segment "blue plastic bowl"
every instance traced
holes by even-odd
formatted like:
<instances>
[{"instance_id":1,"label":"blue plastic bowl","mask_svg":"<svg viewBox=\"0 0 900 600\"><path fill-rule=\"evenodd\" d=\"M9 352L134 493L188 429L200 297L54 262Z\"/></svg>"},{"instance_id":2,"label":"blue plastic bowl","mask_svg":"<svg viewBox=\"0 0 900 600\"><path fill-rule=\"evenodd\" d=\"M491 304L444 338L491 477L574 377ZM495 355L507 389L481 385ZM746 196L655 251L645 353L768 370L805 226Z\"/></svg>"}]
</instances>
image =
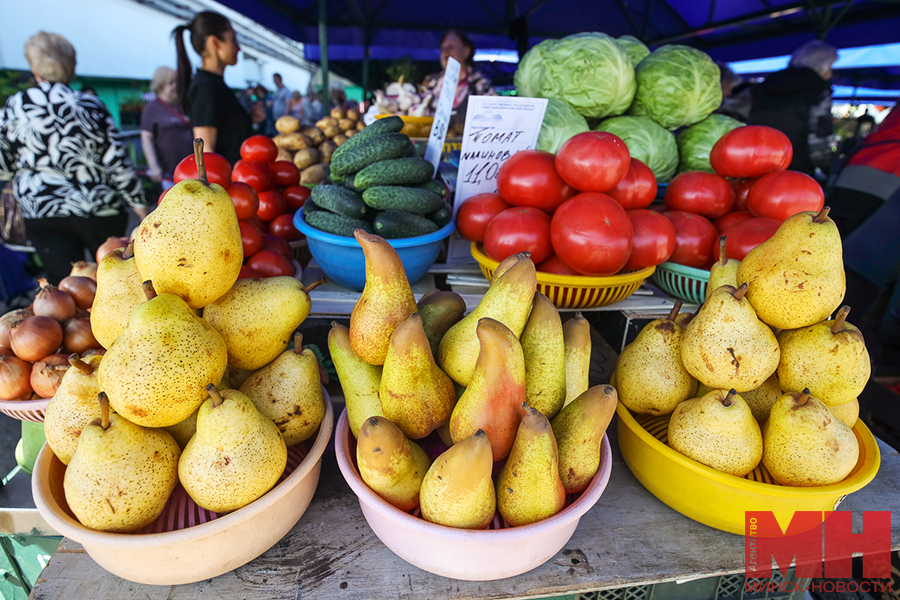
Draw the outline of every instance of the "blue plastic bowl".
<instances>
[{"instance_id":1,"label":"blue plastic bowl","mask_svg":"<svg viewBox=\"0 0 900 600\"><path fill-rule=\"evenodd\" d=\"M329 279L342 286L357 291L363 291L365 284L365 257L362 249L354 237L346 237L327 233L309 226L304 220L301 207L294 216L294 226L306 236L310 253ZM405 268L409 283L413 284L423 277L434 263L441 249L443 240L455 230L452 222L437 231L427 235L409 238L390 239L386 240L397 252Z\"/></svg>"}]
</instances>

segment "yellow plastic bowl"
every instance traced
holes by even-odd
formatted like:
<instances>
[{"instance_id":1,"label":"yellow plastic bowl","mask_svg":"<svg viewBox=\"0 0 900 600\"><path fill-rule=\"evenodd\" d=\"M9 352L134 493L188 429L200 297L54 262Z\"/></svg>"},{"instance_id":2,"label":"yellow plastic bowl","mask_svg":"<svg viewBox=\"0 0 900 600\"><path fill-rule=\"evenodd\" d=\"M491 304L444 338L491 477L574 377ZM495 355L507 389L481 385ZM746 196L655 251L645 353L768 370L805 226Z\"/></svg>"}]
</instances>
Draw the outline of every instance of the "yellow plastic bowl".
<instances>
[{"instance_id":1,"label":"yellow plastic bowl","mask_svg":"<svg viewBox=\"0 0 900 600\"><path fill-rule=\"evenodd\" d=\"M399 132L413 138L425 138L429 137L434 118L432 117L422 117L403 115L398 115L404 121L404 127ZM375 116L378 119L394 115L380 114Z\"/></svg>"},{"instance_id":2,"label":"yellow plastic bowl","mask_svg":"<svg viewBox=\"0 0 900 600\"><path fill-rule=\"evenodd\" d=\"M605 277L596 277L565 275L537 272L537 290L545 295L559 308L575 309L599 307L609 305L627 298L637 290L645 280L653 274L656 268L651 266L642 270ZM479 243L471 242L471 253L477 262L486 278L490 281L499 262L487 256Z\"/></svg>"},{"instance_id":3,"label":"yellow plastic bowl","mask_svg":"<svg viewBox=\"0 0 900 600\"><path fill-rule=\"evenodd\" d=\"M743 478L727 474L702 464L674 450L666 444L669 416L634 415L620 402L617 407L618 421L617 431L619 447L628 467L645 488L666 504L686 516L714 528L736 534L745 535L745 511L772 511L784 532L796 511L834 511L847 495L864 487L876 476L880 463L880 454L874 436L860 419L853 428L860 450L858 463L842 482L820 487L795 487L776 484L762 464Z\"/></svg>"}]
</instances>

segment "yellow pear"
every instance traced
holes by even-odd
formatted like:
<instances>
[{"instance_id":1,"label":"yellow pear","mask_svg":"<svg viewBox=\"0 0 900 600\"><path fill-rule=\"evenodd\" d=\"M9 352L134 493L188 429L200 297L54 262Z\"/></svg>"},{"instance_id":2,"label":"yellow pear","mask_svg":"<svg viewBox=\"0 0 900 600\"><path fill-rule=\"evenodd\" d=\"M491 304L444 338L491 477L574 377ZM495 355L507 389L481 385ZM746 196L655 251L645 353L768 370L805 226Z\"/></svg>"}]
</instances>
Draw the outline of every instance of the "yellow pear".
<instances>
[{"instance_id":1,"label":"yellow pear","mask_svg":"<svg viewBox=\"0 0 900 600\"><path fill-rule=\"evenodd\" d=\"M349 426L355 438L359 437L360 428L367 418L384 416L379 396L383 367L366 363L356 355L351 346L348 328L334 321L328 336L328 348L344 395Z\"/></svg>"},{"instance_id":2,"label":"yellow pear","mask_svg":"<svg viewBox=\"0 0 900 600\"><path fill-rule=\"evenodd\" d=\"M265 278L241 279L222 296L203 310L203 319L221 334L228 348L228 364L242 370L256 370L270 363L286 349L294 331L308 316L311 306L309 292L325 282L323 278L305 287L293 277L282 276Z\"/></svg>"},{"instance_id":3,"label":"yellow pear","mask_svg":"<svg viewBox=\"0 0 900 600\"><path fill-rule=\"evenodd\" d=\"M646 325L633 342L624 348L619 357L616 369L616 385L619 400L633 413L659 415L671 413L679 403L694 397L697 390L697 382L685 368L681 358L681 341L685 331L674 321L682 303L677 301L668 317L654 320Z\"/></svg>"},{"instance_id":4,"label":"yellow pear","mask_svg":"<svg viewBox=\"0 0 900 600\"><path fill-rule=\"evenodd\" d=\"M747 289L746 284L737 289L727 285L717 288L688 325L681 340L681 356L685 369L697 380L714 389L734 389L740 393L757 388L775 372L780 356L779 346L772 330L758 319L753 307L745 296Z\"/></svg>"},{"instance_id":5,"label":"yellow pear","mask_svg":"<svg viewBox=\"0 0 900 600\"><path fill-rule=\"evenodd\" d=\"M97 368L103 357L96 355L80 359L75 353L68 357L71 367L65 372L56 393L50 400L45 410L44 431L48 445L61 462L68 465L75 452L81 432L87 424L101 416L100 406L97 400L98 394L101 390L98 378Z\"/></svg>"},{"instance_id":6,"label":"yellow pear","mask_svg":"<svg viewBox=\"0 0 900 600\"><path fill-rule=\"evenodd\" d=\"M617 403L617 394L613 385L600 385L590 388L562 410L551 421L552 430L557 443L559 460L559 475L568 494L583 492L588 487L595 475L599 466L601 442L616 409Z\"/></svg>"},{"instance_id":7,"label":"yellow pear","mask_svg":"<svg viewBox=\"0 0 900 600\"><path fill-rule=\"evenodd\" d=\"M737 283L737 272L741 262L734 259L727 258L726 251L726 240L727 236L723 235L719 238L719 260L714 263L710 269L710 274L706 290L706 299L708 299L712 292L719 287L723 285L729 285L736 288L739 287Z\"/></svg>"},{"instance_id":8,"label":"yellow pear","mask_svg":"<svg viewBox=\"0 0 900 600\"><path fill-rule=\"evenodd\" d=\"M840 233L832 220L827 216L830 208L826 206L820 213L810 211L798 213L785 220L772 237L750 251L741 263L737 278L738 284L748 283L747 297L762 321L779 329L795 329L805 327L826 319L840 304L845 292L845 278Z\"/></svg>"},{"instance_id":9,"label":"yellow pear","mask_svg":"<svg viewBox=\"0 0 900 600\"><path fill-rule=\"evenodd\" d=\"M128 532L137 530L153 522L161 513L178 481L178 465L180 450L172 436L163 430L142 427L134 424L119 415L110 415L110 408L105 394L99 392L101 418L86 425L79 438L77 448L65 472L63 484L66 501L82 525L92 529L110 532Z\"/></svg>"},{"instance_id":10,"label":"yellow pear","mask_svg":"<svg viewBox=\"0 0 900 600\"><path fill-rule=\"evenodd\" d=\"M566 398L565 344L562 323L557 308L543 293L535 292L531 313L521 336L521 345L524 355L526 378L526 402L552 420L562 407Z\"/></svg>"},{"instance_id":11,"label":"yellow pear","mask_svg":"<svg viewBox=\"0 0 900 600\"><path fill-rule=\"evenodd\" d=\"M442 291L435 288L424 293L417 303L417 311L422 318L423 326L430 343L433 356L437 358L440 342L447 330L461 319L466 309L466 303L458 293L450 291Z\"/></svg>"},{"instance_id":12,"label":"yellow pear","mask_svg":"<svg viewBox=\"0 0 900 600\"><path fill-rule=\"evenodd\" d=\"M178 476L187 493L202 508L219 513L227 513L243 507L265 494L275 485L284 471L287 460L287 451L283 437L274 423L259 412L249 398L238 390L225 389L220 392L211 383L208 387L210 398L203 402L198 412L196 432L185 448L178 465Z\"/></svg>"},{"instance_id":13,"label":"yellow pear","mask_svg":"<svg viewBox=\"0 0 900 600\"><path fill-rule=\"evenodd\" d=\"M366 419L360 430L357 447L357 462L361 477L372 490L387 502L401 510L408 512L418 507L421 484L431 463L429 457L419 445L407 439L400 430L386 418L374 416Z\"/></svg>"},{"instance_id":14,"label":"yellow pear","mask_svg":"<svg viewBox=\"0 0 900 600\"><path fill-rule=\"evenodd\" d=\"M852 429L858 420L860 409L858 399L854 399L843 404L831 406L828 407L832 414L843 422Z\"/></svg>"},{"instance_id":15,"label":"yellow pear","mask_svg":"<svg viewBox=\"0 0 900 600\"><path fill-rule=\"evenodd\" d=\"M563 329L565 349L566 395L564 405L569 404L590 387L589 378L592 344L590 334L590 325L581 312L577 311L574 316L566 321L563 325Z\"/></svg>"},{"instance_id":16,"label":"yellow pear","mask_svg":"<svg viewBox=\"0 0 900 600\"><path fill-rule=\"evenodd\" d=\"M163 428L172 435L182 451L196 432L196 425L199 409L182 421L173 425Z\"/></svg>"},{"instance_id":17,"label":"yellow pear","mask_svg":"<svg viewBox=\"0 0 900 600\"><path fill-rule=\"evenodd\" d=\"M405 269L395 249L382 237L357 229L354 236L365 254L366 276L365 287L350 315L350 338L353 351L364 361L373 365L383 365L387 356L391 335L397 327L417 311L416 302L406 275Z\"/></svg>"},{"instance_id":18,"label":"yellow pear","mask_svg":"<svg viewBox=\"0 0 900 600\"><path fill-rule=\"evenodd\" d=\"M448 330L440 342L438 360L439 365L453 380L464 386L468 386L474 372L480 344L477 333L478 322L483 318L490 318L504 324L517 338L522 334L531 309L533 297L536 290L536 273L534 265L526 253L516 254L508 269L492 280L489 288L476 308Z\"/></svg>"},{"instance_id":19,"label":"yellow pear","mask_svg":"<svg viewBox=\"0 0 900 600\"><path fill-rule=\"evenodd\" d=\"M326 411L317 358L310 348L302 348L302 334L296 333L294 337L294 348L284 352L268 365L254 372L240 387L241 392L251 399L259 412L274 422L283 436L286 446L290 447L310 439L318 430Z\"/></svg>"},{"instance_id":20,"label":"yellow pear","mask_svg":"<svg viewBox=\"0 0 900 600\"><path fill-rule=\"evenodd\" d=\"M668 444L677 451L703 464L741 478L759 465L763 450L763 441L759 425L745 401L733 390L714 390L702 397L683 402L673 411L668 428Z\"/></svg>"},{"instance_id":21,"label":"yellow pear","mask_svg":"<svg viewBox=\"0 0 900 600\"><path fill-rule=\"evenodd\" d=\"M780 384L776 375L772 374L765 382L755 389L742 393L741 396L750 408L753 415L761 424L768 418L771 407L783 394ZM703 395L709 391L701 393L698 389L698 396Z\"/></svg>"},{"instance_id":22,"label":"yellow pear","mask_svg":"<svg viewBox=\"0 0 900 600\"><path fill-rule=\"evenodd\" d=\"M132 241L126 248L117 248L106 254L97 266L96 279L97 287L90 314L91 330L95 338L104 348L108 349L125 328L132 310L139 304L146 300L142 287L142 280L137 268L134 258Z\"/></svg>"},{"instance_id":23,"label":"yellow pear","mask_svg":"<svg viewBox=\"0 0 900 600\"><path fill-rule=\"evenodd\" d=\"M807 387L813 396L829 406L845 404L857 398L866 386L871 373L871 363L862 334L858 328L845 321L851 307L843 306L838 312L836 318L798 329L781 331L777 337L782 350L777 372L783 391L798 392Z\"/></svg>"},{"instance_id":24,"label":"yellow pear","mask_svg":"<svg viewBox=\"0 0 900 600\"><path fill-rule=\"evenodd\" d=\"M217 184L208 182L202 156L202 139L195 142L195 155L200 179L184 179L168 191L162 203L141 222L134 243L135 261L142 280L152 280L159 293L170 293L181 297L192 308L203 308L227 292L237 280L243 259L241 235L233 202L224 188Z\"/></svg>"},{"instance_id":25,"label":"yellow pear","mask_svg":"<svg viewBox=\"0 0 900 600\"><path fill-rule=\"evenodd\" d=\"M859 446L854 433L843 421L833 415L825 404L811 396L807 388L800 392L790 392L783 395L772 407L769 418L764 424L762 430L764 446L763 463L775 481L782 485L805 487L829 485L843 480L856 465L859 455Z\"/></svg>"}]
</instances>

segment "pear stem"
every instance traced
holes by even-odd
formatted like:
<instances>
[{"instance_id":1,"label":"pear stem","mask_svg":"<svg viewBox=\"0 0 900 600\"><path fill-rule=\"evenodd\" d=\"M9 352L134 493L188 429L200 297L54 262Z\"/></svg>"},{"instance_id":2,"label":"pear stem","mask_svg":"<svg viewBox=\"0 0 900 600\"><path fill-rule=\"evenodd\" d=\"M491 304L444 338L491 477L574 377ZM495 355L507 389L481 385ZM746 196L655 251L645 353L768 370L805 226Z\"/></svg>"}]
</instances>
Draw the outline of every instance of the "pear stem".
<instances>
[{"instance_id":1,"label":"pear stem","mask_svg":"<svg viewBox=\"0 0 900 600\"><path fill-rule=\"evenodd\" d=\"M682 306L682 301L676 301L667 318L669 320L674 320L677 316Z\"/></svg>"},{"instance_id":2,"label":"pear stem","mask_svg":"<svg viewBox=\"0 0 900 600\"><path fill-rule=\"evenodd\" d=\"M851 310L848 305L843 305L839 310L837 314L834 322L831 327L832 334L837 334L846 331L844 327L846 318Z\"/></svg>"},{"instance_id":3,"label":"pear stem","mask_svg":"<svg viewBox=\"0 0 900 600\"><path fill-rule=\"evenodd\" d=\"M801 393L797 400L795 404L798 406L805 406L810 398L811 393L809 389L805 388Z\"/></svg>"},{"instance_id":4,"label":"pear stem","mask_svg":"<svg viewBox=\"0 0 900 600\"><path fill-rule=\"evenodd\" d=\"M81 372L86 375L90 375L95 371L94 367L90 364L83 361L75 352L68 356L68 361L71 366L77 368Z\"/></svg>"},{"instance_id":5,"label":"pear stem","mask_svg":"<svg viewBox=\"0 0 900 600\"><path fill-rule=\"evenodd\" d=\"M302 341L303 337L301 333L297 332L293 335L294 346L293 351L297 354L302 354L303 349L302 346Z\"/></svg>"},{"instance_id":6,"label":"pear stem","mask_svg":"<svg viewBox=\"0 0 900 600\"><path fill-rule=\"evenodd\" d=\"M142 283L142 288L148 300L154 299L158 295L154 287L151 280L147 280Z\"/></svg>"},{"instance_id":7,"label":"pear stem","mask_svg":"<svg viewBox=\"0 0 900 600\"><path fill-rule=\"evenodd\" d=\"M726 244L727 236L723 234L719 239L719 262L721 266L725 266L727 262L726 248Z\"/></svg>"},{"instance_id":8,"label":"pear stem","mask_svg":"<svg viewBox=\"0 0 900 600\"><path fill-rule=\"evenodd\" d=\"M198 175L199 181L208 187L209 183L203 155L204 142L202 138L195 138L193 142L194 150L194 154Z\"/></svg>"},{"instance_id":9,"label":"pear stem","mask_svg":"<svg viewBox=\"0 0 900 600\"><path fill-rule=\"evenodd\" d=\"M813 223L821 223L825 222L828 217L830 210L830 206L824 206L821 212L815 216L812 220Z\"/></svg>"},{"instance_id":10,"label":"pear stem","mask_svg":"<svg viewBox=\"0 0 900 600\"><path fill-rule=\"evenodd\" d=\"M98 395L98 399L101 411L101 427L104 431L108 429L110 425L110 410L108 397L106 393L101 391Z\"/></svg>"},{"instance_id":11,"label":"pear stem","mask_svg":"<svg viewBox=\"0 0 900 600\"><path fill-rule=\"evenodd\" d=\"M218 390L214 384L211 383L206 386L206 390L211 398L213 399L213 406L216 407L220 406L224 401L224 400Z\"/></svg>"},{"instance_id":12,"label":"pear stem","mask_svg":"<svg viewBox=\"0 0 900 600\"><path fill-rule=\"evenodd\" d=\"M326 283L326 278L322 278L313 282L307 286L303 288L303 291L308 294L311 291L317 287Z\"/></svg>"},{"instance_id":13,"label":"pear stem","mask_svg":"<svg viewBox=\"0 0 900 600\"><path fill-rule=\"evenodd\" d=\"M122 260L128 260L134 256L134 242L132 239L126 247L121 256Z\"/></svg>"},{"instance_id":14,"label":"pear stem","mask_svg":"<svg viewBox=\"0 0 900 600\"><path fill-rule=\"evenodd\" d=\"M722 402L723 407L730 407L733 403L732 398L737 395L736 389L732 388L728 392Z\"/></svg>"},{"instance_id":15,"label":"pear stem","mask_svg":"<svg viewBox=\"0 0 900 600\"><path fill-rule=\"evenodd\" d=\"M731 294L735 299L739 301L743 299L747 291L748 287L748 283L746 281Z\"/></svg>"}]
</instances>

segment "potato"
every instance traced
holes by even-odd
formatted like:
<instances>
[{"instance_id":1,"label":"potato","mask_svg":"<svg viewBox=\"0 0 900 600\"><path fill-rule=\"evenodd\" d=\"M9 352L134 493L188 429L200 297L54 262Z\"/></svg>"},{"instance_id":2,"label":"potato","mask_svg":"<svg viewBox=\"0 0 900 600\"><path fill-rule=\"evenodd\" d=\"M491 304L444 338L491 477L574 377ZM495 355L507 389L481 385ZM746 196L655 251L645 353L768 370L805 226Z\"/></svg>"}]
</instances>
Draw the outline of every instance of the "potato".
<instances>
[{"instance_id":1,"label":"potato","mask_svg":"<svg viewBox=\"0 0 900 600\"><path fill-rule=\"evenodd\" d=\"M320 161L326 164L330 164L332 155L334 151L337 147L337 144L332 140L327 140L319 146L320 157Z\"/></svg>"},{"instance_id":2,"label":"potato","mask_svg":"<svg viewBox=\"0 0 900 600\"><path fill-rule=\"evenodd\" d=\"M328 125L323 130L326 138L332 139L339 134L343 131L336 125Z\"/></svg>"},{"instance_id":3,"label":"potato","mask_svg":"<svg viewBox=\"0 0 900 600\"><path fill-rule=\"evenodd\" d=\"M297 132L300 127L300 121L295 117L286 115L277 119L275 123L275 127L278 132L285 134Z\"/></svg>"},{"instance_id":4,"label":"potato","mask_svg":"<svg viewBox=\"0 0 900 600\"><path fill-rule=\"evenodd\" d=\"M331 126L336 126L338 122L337 123L337 119L330 117L326 117L316 122L315 126L324 131L326 127Z\"/></svg>"},{"instance_id":5,"label":"potato","mask_svg":"<svg viewBox=\"0 0 900 600\"><path fill-rule=\"evenodd\" d=\"M346 142L348 138L342 133L338 133L340 134L333 136L332 141L339 147L345 142Z\"/></svg>"},{"instance_id":6,"label":"potato","mask_svg":"<svg viewBox=\"0 0 900 600\"><path fill-rule=\"evenodd\" d=\"M330 110L330 115L332 118L340 120L341 119L346 118L347 113L346 109L342 107L336 106Z\"/></svg>"},{"instance_id":7,"label":"potato","mask_svg":"<svg viewBox=\"0 0 900 600\"><path fill-rule=\"evenodd\" d=\"M287 161L292 162L294 154L293 152L283 147L278 147L278 153L276 157L276 161Z\"/></svg>"},{"instance_id":8,"label":"potato","mask_svg":"<svg viewBox=\"0 0 900 600\"><path fill-rule=\"evenodd\" d=\"M288 150L294 151L313 146L311 140L306 136L300 133L281 134L272 139L278 147L282 147Z\"/></svg>"},{"instance_id":9,"label":"potato","mask_svg":"<svg viewBox=\"0 0 900 600\"><path fill-rule=\"evenodd\" d=\"M349 138L359 132L354 128L351 129L348 129L342 133L347 137L348 138Z\"/></svg>"},{"instance_id":10,"label":"potato","mask_svg":"<svg viewBox=\"0 0 900 600\"><path fill-rule=\"evenodd\" d=\"M347 113L346 118L347 118L355 122L360 120L360 113L355 109L352 108L347 110Z\"/></svg>"},{"instance_id":11,"label":"potato","mask_svg":"<svg viewBox=\"0 0 900 600\"><path fill-rule=\"evenodd\" d=\"M360 120L361 121L357 121L356 125L356 129L359 131L363 130L365 128L365 124L364 122Z\"/></svg>"},{"instance_id":12,"label":"potato","mask_svg":"<svg viewBox=\"0 0 900 600\"><path fill-rule=\"evenodd\" d=\"M315 148L306 148L299 151L293 156L293 162L298 169L303 170L319 162L319 151Z\"/></svg>"},{"instance_id":13,"label":"potato","mask_svg":"<svg viewBox=\"0 0 900 600\"><path fill-rule=\"evenodd\" d=\"M355 122L347 118L343 118L338 120L338 125L341 130L346 130L355 127Z\"/></svg>"},{"instance_id":14,"label":"potato","mask_svg":"<svg viewBox=\"0 0 900 600\"><path fill-rule=\"evenodd\" d=\"M317 127L313 126L305 126L299 131L308 137L312 142L314 146L318 146L320 144L326 139L323 131Z\"/></svg>"},{"instance_id":15,"label":"potato","mask_svg":"<svg viewBox=\"0 0 900 600\"><path fill-rule=\"evenodd\" d=\"M302 170L300 176L300 184L318 184L323 182L326 174L326 166L323 164L315 164Z\"/></svg>"}]
</instances>

